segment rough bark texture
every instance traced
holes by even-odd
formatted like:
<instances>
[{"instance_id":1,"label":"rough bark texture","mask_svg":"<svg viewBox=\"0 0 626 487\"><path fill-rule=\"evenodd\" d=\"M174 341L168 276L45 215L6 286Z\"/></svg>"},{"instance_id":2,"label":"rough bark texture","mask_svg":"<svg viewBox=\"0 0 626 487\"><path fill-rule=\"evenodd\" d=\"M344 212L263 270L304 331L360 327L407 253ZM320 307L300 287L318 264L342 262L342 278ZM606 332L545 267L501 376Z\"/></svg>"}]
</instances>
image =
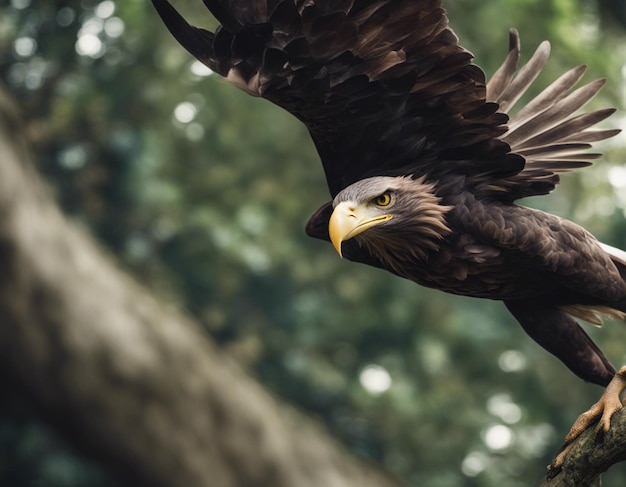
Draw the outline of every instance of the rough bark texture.
<instances>
[{"instance_id":1,"label":"rough bark texture","mask_svg":"<svg viewBox=\"0 0 626 487\"><path fill-rule=\"evenodd\" d=\"M547 477L539 487L596 487L601 485L600 475L616 463L626 460L626 407L613 416L609 432L602 438L596 438L593 428L587 429L576 441L572 449L567 456L562 469L557 475L551 478Z\"/></svg>"},{"instance_id":2,"label":"rough bark texture","mask_svg":"<svg viewBox=\"0 0 626 487\"><path fill-rule=\"evenodd\" d=\"M6 95L0 91L0 296L0 371L60 433L101 462L130 485L157 487L255 487L342 487L357 486L396 487L402 484L352 458L314 423L272 398L215 347L194 322L152 297L122 271L78 226L65 219L33 168L18 117Z\"/></svg>"}]
</instances>

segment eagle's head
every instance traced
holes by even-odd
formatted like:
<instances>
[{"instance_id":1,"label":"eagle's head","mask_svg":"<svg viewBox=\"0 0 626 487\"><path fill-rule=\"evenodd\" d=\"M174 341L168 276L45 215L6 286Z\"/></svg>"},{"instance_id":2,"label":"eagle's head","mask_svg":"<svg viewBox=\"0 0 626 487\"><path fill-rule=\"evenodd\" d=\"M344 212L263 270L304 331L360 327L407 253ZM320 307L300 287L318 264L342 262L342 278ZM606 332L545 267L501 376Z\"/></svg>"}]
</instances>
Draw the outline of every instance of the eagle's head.
<instances>
[{"instance_id":1,"label":"eagle's head","mask_svg":"<svg viewBox=\"0 0 626 487\"><path fill-rule=\"evenodd\" d=\"M366 247L375 255L393 268L410 260L414 262L424 259L429 251L437 249L440 241L449 231L445 215L452 208L440 204L441 199L434 192L434 185L426 182L423 178L378 176L361 180L347 187L337 194L333 202L334 209L329 222L329 233L331 241L338 253L342 255L342 242L355 238L358 244Z\"/></svg>"}]
</instances>

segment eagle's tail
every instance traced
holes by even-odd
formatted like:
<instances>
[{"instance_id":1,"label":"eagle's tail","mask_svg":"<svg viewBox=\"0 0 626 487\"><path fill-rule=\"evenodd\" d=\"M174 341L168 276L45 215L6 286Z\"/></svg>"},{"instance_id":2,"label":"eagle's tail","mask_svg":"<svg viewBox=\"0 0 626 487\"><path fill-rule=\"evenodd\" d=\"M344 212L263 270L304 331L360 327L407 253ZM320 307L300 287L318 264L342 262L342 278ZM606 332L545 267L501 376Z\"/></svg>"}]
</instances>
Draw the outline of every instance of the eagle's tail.
<instances>
[{"instance_id":1,"label":"eagle's tail","mask_svg":"<svg viewBox=\"0 0 626 487\"><path fill-rule=\"evenodd\" d=\"M612 261L617 268L623 280L626 282L626 251L604 244L600 242L600 245L605 252L610 256ZM626 314L626 299L625 299L615 305L615 308L622 313L622 319Z\"/></svg>"},{"instance_id":2,"label":"eagle's tail","mask_svg":"<svg viewBox=\"0 0 626 487\"><path fill-rule=\"evenodd\" d=\"M600 326L604 318L611 318L626 319L626 298L622 300L601 305L569 305L560 307L561 311L592 324ZM619 272L623 280L626 282L626 252L620 249L598 242L599 246L608 254Z\"/></svg>"},{"instance_id":3,"label":"eagle's tail","mask_svg":"<svg viewBox=\"0 0 626 487\"><path fill-rule=\"evenodd\" d=\"M623 278L626 280L626 251L610 246L601 242L599 242L600 247L611 257L611 259L618 269Z\"/></svg>"}]
</instances>

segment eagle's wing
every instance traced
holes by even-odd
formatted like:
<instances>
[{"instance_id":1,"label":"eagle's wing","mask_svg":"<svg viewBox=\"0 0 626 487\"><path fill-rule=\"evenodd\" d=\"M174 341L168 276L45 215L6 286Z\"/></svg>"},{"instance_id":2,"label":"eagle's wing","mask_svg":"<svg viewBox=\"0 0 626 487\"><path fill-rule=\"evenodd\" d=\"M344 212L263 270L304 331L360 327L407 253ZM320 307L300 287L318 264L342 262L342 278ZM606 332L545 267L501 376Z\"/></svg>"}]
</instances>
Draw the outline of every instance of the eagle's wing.
<instances>
[{"instance_id":1,"label":"eagle's wing","mask_svg":"<svg viewBox=\"0 0 626 487\"><path fill-rule=\"evenodd\" d=\"M513 107L540 73L548 58L550 50L549 42L542 43L528 62L518 71L518 63L520 55L520 43L517 31L511 28L509 55L487 84L487 100L498 103L500 111L510 116L507 132L500 138L510 146L511 151L524 157L526 163L523 171L515 175L500 179L485 180L479 189L501 199L512 201L522 197L545 194L553 190L559 180L559 174L590 165L590 160L599 158L602 154L586 152L591 148L591 143L609 138L619 133L619 129L593 129L592 127L614 113L615 109L602 109L578 115L574 114L597 94L606 81L602 79L593 81L579 88L573 89L586 71L586 66L578 66L566 72L517 112L512 111Z\"/></svg>"},{"instance_id":2,"label":"eagle's wing","mask_svg":"<svg viewBox=\"0 0 626 487\"><path fill-rule=\"evenodd\" d=\"M306 124L321 157L332 196L349 184L373 175L425 175L438 180L450 174L460 174L469 180L507 179L518 174L524 167L524 158L510 152L508 143L501 137L506 131L507 116L497 112L498 104L486 102L485 76L482 70L471 63L472 55L458 44L439 0L203 0L222 25L214 33L189 25L166 0L153 0L155 7L174 36L187 50L210 68L250 94L263 97L286 109Z\"/></svg>"}]
</instances>

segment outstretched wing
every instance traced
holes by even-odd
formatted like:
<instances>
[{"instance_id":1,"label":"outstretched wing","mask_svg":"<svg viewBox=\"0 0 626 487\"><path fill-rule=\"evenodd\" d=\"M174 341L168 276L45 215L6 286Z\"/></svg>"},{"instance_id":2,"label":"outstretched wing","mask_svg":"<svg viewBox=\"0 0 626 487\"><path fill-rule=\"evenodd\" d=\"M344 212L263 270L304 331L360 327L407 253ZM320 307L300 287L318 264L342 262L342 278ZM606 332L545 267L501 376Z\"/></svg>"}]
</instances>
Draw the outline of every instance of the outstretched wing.
<instances>
[{"instance_id":1,"label":"outstretched wing","mask_svg":"<svg viewBox=\"0 0 626 487\"><path fill-rule=\"evenodd\" d=\"M592 147L591 143L609 138L619 133L619 129L593 129L592 127L614 113L616 109L602 109L578 115L574 114L598 93L606 81L600 78L574 90L586 70L586 66L575 67L561 76L517 112L512 112L513 108L542 70L548 59L550 48L549 42L542 43L528 62L518 71L518 63L520 55L520 43L517 31L511 28L509 55L487 84L487 99L498 104L501 111L510 115L507 132L500 138L510 146L511 151L524 157L526 163L523 171L510 177L499 179L487 179L476 190L510 201L524 197L549 193L559 183L559 174L590 165L589 161L599 158L602 154L586 152Z\"/></svg>"},{"instance_id":2,"label":"outstretched wing","mask_svg":"<svg viewBox=\"0 0 626 487\"><path fill-rule=\"evenodd\" d=\"M524 158L510 152L506 139L500 138L506 131L507 116L497 112L498 104L486 102L485 77L481 69L471 63L472 55L458 45L439 0L203 0L207 7L222 24L215 33L189 25L166 0L152 0L155 7L174 36L187 50L210 68L250 94L263 97L286 109L307 125L322 160L330 191L333 196L349 184L369 176L416 174L439 180L449 174L459 174L469 178L505 180L518 174L524 168Z\"/></svg>"}]
</instances>

